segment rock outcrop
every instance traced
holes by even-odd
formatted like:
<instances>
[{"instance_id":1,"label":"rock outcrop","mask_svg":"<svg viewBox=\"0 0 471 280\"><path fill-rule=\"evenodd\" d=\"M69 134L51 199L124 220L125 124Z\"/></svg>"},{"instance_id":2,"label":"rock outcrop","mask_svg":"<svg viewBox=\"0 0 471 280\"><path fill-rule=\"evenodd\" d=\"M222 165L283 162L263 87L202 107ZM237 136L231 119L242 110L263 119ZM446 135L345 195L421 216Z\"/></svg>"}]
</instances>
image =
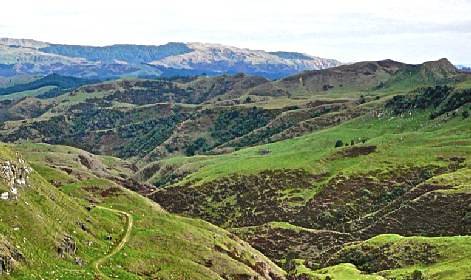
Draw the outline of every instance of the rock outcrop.
<instances>
[{"instance_id":1,"label":"rock outcrop","mask_svg":"<svg viewBox=\"0 0 471 280\"><path fill-rule=\"evenodd\" d=\"M19 251L5 239L1 236L0 237L0 276L3 274L9 274L17 265L20 261L24 260L24 257L20 251Z\"/></svg>"},{"instance_id":2,"label":"rock outcrop","mask_svg":"<svg viewBox=\"0 0 471 280\"><path fill-rule=\"evenodd\" d=\"M75 240L70 236L69 235L65 235L62 239L57 246L57 252L60 257L63 258L71 257L75 255L76 253L77 248Z\"/></svg>"},{"instance_id":3,"label":"rock outcrop","mask_svg":"<svg viewBox=\"0 0 471 280\"><path fill-rule=\"evenodd\" d=\"M18 189L28 186L28 177L32 170L27 164L25 160L17 153L16 156L16 160L12 160L0 161L0 179L8 186L9 190L8 192L4 192L0 195L0 199L5 200L13 200L18 198Z\"/></svg>"}]
</instances>

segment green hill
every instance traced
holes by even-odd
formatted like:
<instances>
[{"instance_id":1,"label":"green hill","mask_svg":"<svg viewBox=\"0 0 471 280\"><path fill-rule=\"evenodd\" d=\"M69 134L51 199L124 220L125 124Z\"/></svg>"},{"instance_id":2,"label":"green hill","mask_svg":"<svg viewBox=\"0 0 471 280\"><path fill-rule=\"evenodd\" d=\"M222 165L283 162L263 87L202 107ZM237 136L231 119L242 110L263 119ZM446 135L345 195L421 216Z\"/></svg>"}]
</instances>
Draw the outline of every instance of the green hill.
<instances>
[{"instance_id":1,"label":"green hill","mask_svg":"<svg viewBox=\"0 0 471 280\"><path fill-rule=\"evenodd\" d=\"M296 138L240 150L229 154L164 160L160 163L175 174L185 174L183 179L172 185L158 190L150 196L165 208L173 212L199 217L232 230L282 266L288 258L303 259L302 264L314 270L327 266L322 262L351 241L362 241L383 233L397 233L408 236L451 236L471 234L468 205L471 201L469 190L471 129L468 116L471 93L467 90L455 90L445 87L437 87L391 98L380 107L376 106L369 113L331 128ZM436 273L426 264L420 269L426 275ZM464 279L468 272L457 269L458 279ZM295 225L281 228L284 222ZM371 272L359 267L364 274ZM407 266L402 263L398 268Z\"/></svg>"},{"instance_id":2,"label":"green hill","mask_svg":"<svg viewBox=\"0 0 471 280\"><path fill-rule=\"evenodd\" d=\"M1 212L0 229L2 234L0 246L0 270L7 279L97 279L118 278L123 279L172 279L176 277L187 279L211 279L257 276L265 279L268 274L283 276L283 272L267 259L244 242L225 231L203 221L180 217L167 213L156 204L124 188L111 179L114 173L126 171L118 159L97 157L76 149L61 146L29 145L1 146L2 167L8 161L18 166L21 156L11 149L22 151L33 170L27 181L27 186L21 188L16 200L0 201ZM122 239L125 240L123 248L110 258L105 258ZM123 213L131 215L133 222L131 228ZM127 229L131 230L129 236L124 235ZM92 163L83 165L86 158ZM7 187L2 182L2 190Z\"/></svg>"}]
</instances>

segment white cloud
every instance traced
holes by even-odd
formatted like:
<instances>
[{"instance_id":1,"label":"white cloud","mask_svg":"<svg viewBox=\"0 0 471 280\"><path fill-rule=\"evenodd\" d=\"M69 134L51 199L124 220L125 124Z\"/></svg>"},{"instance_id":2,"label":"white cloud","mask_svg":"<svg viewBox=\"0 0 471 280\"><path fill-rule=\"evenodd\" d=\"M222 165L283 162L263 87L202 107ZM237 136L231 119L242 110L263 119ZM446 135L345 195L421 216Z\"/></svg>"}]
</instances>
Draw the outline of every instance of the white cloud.
<instances>
[{"instance_id":1,"label":"white cloud","mask_svg":"<svg viewBox=\"0 0 471 280\"><path fill-rule=\"evenodd\" d=\"M236 1L198 0L132 0L83 0L79 1L65 0L7 0L2 2L2 13L0 19L0 36L31 38L58 43L103 45L117 43L159 44L171 41L190 41L213 42L260 49L301 51L320 56L337 58L345 61L390 58L414 63L446 56L456 63L471 63L471 53L465 49L471 44L471 21L467 19L471 13L471 0L398 0L394 1L380 0L334 0L324 1L302 0L240 0Z\"/></svg>"}]
</instances>

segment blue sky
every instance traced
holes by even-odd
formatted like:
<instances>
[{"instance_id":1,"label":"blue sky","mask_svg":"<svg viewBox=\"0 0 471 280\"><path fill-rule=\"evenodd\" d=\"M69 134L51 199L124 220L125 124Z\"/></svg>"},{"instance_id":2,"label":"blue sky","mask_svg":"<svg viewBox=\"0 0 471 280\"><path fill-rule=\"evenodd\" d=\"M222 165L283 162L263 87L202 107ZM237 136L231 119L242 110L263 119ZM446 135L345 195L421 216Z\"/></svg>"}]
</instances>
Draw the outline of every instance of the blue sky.
<instances>
[{"instance_id":1,"label":"blue sky","mask_svg":"<svg viewBox=\"0 0 471 280\"><path fill-rule=\"evenodd\" d=\"M456 64L471 64L471 0L398 0L394 1L376 0L334 0L324 1L302 0L240 0L236 1L210 0L166 0L83 0L79 1L61 0L4 0L2 4L2 13L0 17L0 37L29 38L50 42L74 44L107 45L117 43L150 44L162 44L170 41L219 43L255 49L297 51L319 56L339 59L346 62L389 58L411 63L415 63L446 57Z\"/></svg>"}]
</instances>

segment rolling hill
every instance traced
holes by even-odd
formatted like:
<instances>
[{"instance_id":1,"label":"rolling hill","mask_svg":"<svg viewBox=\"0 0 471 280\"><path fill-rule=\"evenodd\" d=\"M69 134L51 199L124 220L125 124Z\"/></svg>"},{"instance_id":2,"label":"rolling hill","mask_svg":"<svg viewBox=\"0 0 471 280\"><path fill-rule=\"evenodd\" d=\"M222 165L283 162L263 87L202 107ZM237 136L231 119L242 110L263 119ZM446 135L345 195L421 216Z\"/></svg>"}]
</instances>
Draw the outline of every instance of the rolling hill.
<instances>
[{"instance_id":1,"label":"rolling hill","mask_svg":"<svg viewBox=\"0 0 471 280\"><path fill-rule=\"evenodd\" d=\"M1 141L7 143L0 148L1 164L21 175L18 199L13 199L8 172L4 172L0 192L7 200L0 200L2 215L0 222L0 271L9 279L108 279L285 279L296 280L341 279L466 279L470 277L471 194L470 189L471 167L471 75L457 70L446 58L415 65L388 60L362 62L319 70L309 70L276 80L248 74L163 78L123 78L90 84L76 84L55 96L30 96L6 99L0 103ZM70 48L31 41L10 41L6 44L41 52L46 48L55 55L88 54L88 60L117 56L121 48L95 49ZM179 49L177 53L158 58L147 67L169 67L195 70L201 62L188 50ZM200 58L210 48L220 60L233 55L239 60L237 51L219 46L191 45ZM278 52L269 54L281 59L304 60L305 55ZM31 235L38 226L41 230L39 239Z\"/></svg>"}]
</instances>

